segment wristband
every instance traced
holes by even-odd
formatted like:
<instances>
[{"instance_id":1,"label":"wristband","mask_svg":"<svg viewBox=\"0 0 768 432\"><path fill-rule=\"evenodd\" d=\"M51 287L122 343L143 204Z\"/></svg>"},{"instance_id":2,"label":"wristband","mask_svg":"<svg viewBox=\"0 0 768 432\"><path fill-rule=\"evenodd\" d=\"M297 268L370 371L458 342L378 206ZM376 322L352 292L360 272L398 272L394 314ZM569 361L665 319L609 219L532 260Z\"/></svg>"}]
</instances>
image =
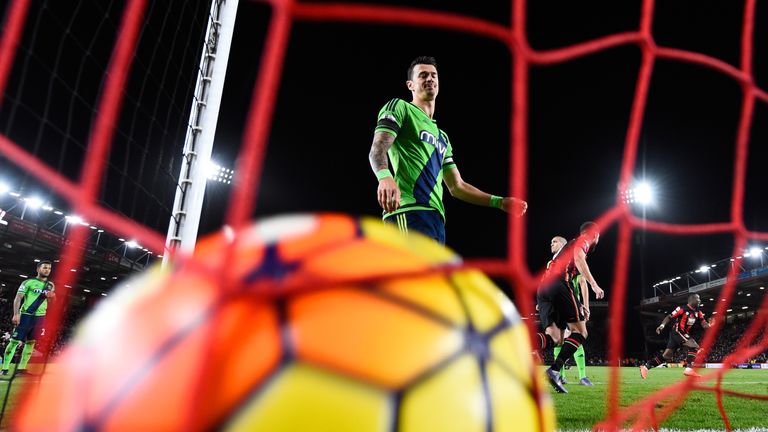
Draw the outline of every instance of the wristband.
<instances>
[{"instance_id":1,"label":"wristband","mask_svg":"<svg viewBox=\"0 0 768 432\"><path fill-rule=\"evenodd\" d=\"M495 208L500 209L502 208L503 198L498 196L492 195L491 194L489 206Z\"/></svg>"},{"instance_id":2,"label":"wristband","mask_svg":"<svg viewBox=\"0 0 768 432\"><path fill-rule=\"evenodd\" d=\"M660 326L659 327L663 329L665 326L664 324L660 324Z\"/></svg>"},{"instance_id":3,"label":"wristband","mask_svg":"<svg viewBox=\"0 0 768 432\"><path fill-rule=\"evenodd\" d=\"M378 180L382 180L384 178L389 177L393 177L393 176L389 169L385 168L380 170L376 172L376 176Z\"/></svg>"}]
</instances>

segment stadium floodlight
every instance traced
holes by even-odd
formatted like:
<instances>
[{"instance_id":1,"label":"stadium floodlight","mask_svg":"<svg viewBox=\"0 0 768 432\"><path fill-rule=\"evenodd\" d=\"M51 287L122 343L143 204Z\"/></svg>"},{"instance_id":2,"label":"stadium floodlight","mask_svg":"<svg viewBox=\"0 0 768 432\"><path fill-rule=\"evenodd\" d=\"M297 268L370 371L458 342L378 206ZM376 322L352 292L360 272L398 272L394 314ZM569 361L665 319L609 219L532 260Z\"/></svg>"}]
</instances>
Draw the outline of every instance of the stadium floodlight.
<instances>
[{"instance_id":1,"label":"stadium floodlight","mask_svg":"<svg viewBox=\"0 0 768 432\"><path fill-rule=\"evenodd\" d=\"M65 218L66 222L70 224L82 224L83 221L81 217L74 215L66 215Z\"/></svg>"},{"instance_id":2,"label":"stadium floodlight","mask_svg":"<svg viewBox=\"0 0 768 432\"><path fill-rule=\"evenodd\" d=\"M762 249L758 247L753 247L749 249L749 253L750 253L752 257L758 257L761 255L762 251Z\"/></svg>"},{"instance_id":3,"label":"stadium floodlight","mask_svg":"<svg viewBox=\"0 0 768 432\"><path fill-rule=\"evenodd\" d=\"M139 247L138 243L135 240L125 241L125 245L130 248L135 248Z\"/></svg>"},{"instance_id":4,"label":"stadium floodlight","mask_svg":"<svg viewBox=\"0 0 768 432\"><path fill-rule=\"evenodd\" d=\"M696 271L699 272L706 272L711 268L707 265L703 265Z\"/></svg>"},{"instance_id":5,"label":"stadium floodlight","mask_svg":"<svg viewBox=\"0 0 768 432\"><path fill-rule=\"evenodd\" d=\"M235 170L223 167L215 162L209 161L206 171L206 176L208 180L217 181L224 184L229 184L233 178Z\"/></svg>"},{"instance_id":6,"label":"stadium floodlight","mask_svg":"<svg viewBox=\"0 0 768 432\"><path fill-rule=\"evenodd\" d=\"M33 209L37 209L43 206L43 200L36 196L34 197L25 198L25 205Z\"/></svg>"},{"instance_id":7,"label":"stadium floodlight","mask_svg":"<svg viewBox=\"0 0 768 432\"><path fill-rule=\"evenodd\" d=\"M744 310L748 309L748 306L744 306L743 305L742 310Z\"/></svg>"},{"instance_id":8,"label":"stadium floodlight","mask_svg":"<svg viewBox=\"0 0 768 432\"><path fill-rule=\"evenodd\" d=\"M646 181L641 181L634 189L635 193L634 193L636 201L640 204L644 206L653 204L654 200L654 192L651 184Z\"/></svg>"},{"instance_id":9,"label":"stadium floodlight","mask_svg":"<svg viewBox=\"0 0 768 432\"><path fill-rule=\"evenodd\" d=\"M732 309L727 309L726 312L731 312L734 310Z\"/></svg>"},{"instance_id":10,"label":"stadium floodlight","mask_svg":"<svg viewBox=\"0 0 768 432\"><path fill-rule=\"evenodd\" d=\"M10 191L10 186L6 183L4 182L0 182L0 194L3 194Z\"/></svg>"}]
</instances>

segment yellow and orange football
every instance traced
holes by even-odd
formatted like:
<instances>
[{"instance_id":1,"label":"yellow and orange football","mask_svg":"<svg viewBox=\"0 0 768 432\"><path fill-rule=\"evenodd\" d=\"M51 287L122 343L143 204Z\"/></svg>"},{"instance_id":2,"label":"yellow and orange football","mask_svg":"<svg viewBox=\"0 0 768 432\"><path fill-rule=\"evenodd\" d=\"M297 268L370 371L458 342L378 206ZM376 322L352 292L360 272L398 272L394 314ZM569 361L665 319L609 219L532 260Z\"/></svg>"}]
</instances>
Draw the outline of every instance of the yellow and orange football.
<instances>
[{"instance_id":1,"label":"yellow and orange football","mask_svg":"<svg viewBox=\"0 0 768 432\"><path fill-rule=\"evenodd\" d=\"M457 431L552 431L555 417L549 395L539 386L527 333L514 306L484 274L473 270L450 268L460 260L452 251L420 235L401 236L395 229L376 220L338 215L300 215L268 219L235 233L226 230L199 243L194 257L165 271L157 267L123 284L83 321L69 346L18 409L14 428L26 431L75 431L86 430L143 431L239 430L274 432Z\"/></svg>"}]
</instances>

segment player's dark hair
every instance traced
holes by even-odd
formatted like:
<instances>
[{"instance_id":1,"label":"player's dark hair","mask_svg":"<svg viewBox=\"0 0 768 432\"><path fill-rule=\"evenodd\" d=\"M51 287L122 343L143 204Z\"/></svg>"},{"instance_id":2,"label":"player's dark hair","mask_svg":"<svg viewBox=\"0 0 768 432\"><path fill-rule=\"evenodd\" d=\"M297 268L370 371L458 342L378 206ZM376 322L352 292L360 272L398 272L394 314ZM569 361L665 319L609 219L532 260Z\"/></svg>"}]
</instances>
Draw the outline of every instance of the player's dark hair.
<instances>
[{"instance_id":1,"label":"player's dark hair","mask_svg":"<svg viewBox=\"0 0 768 432\"><path fill-rule=\"evenodd\" d=\"M407 80L412 80L412 76L413 70L416 65L423 64L431 65L437 68L437 64L435 58L430 56L419 56L414 59L409 66L407 73Z\"/></svg>"},{"instance_id":2,"label":"player's dark hair","mask_svg":"<svg viewBox=\"0 0 768 432\"><path fill-rule=\"evenodd\" d=\"M591 221L587 221L582 224L579 231L582 234L588 231L593 230L597 230L597 224Z\"/></svg>"},{"instance_id":3,"label":"player's dark hair","mask_svg":"<svg viewBox=\"0 0 768 432\"><path fill-rule=\"evenodd\" d=\"M689 304L693 301L698 294L694 293L690 294L689 293L688 299L689 300L687 300Z\"/></svg>"},{"instance_id":4,"label":"player's dark hair","mask_svg":"<svg viewBox=\"0 0 768 432\"><path fill-rule=\"evenodd\" d=\"M43 260L39 262L36 267L38 270L43 264L47 264L52 265L52 262L47 260Z\"/></svg>"}]
</instances>

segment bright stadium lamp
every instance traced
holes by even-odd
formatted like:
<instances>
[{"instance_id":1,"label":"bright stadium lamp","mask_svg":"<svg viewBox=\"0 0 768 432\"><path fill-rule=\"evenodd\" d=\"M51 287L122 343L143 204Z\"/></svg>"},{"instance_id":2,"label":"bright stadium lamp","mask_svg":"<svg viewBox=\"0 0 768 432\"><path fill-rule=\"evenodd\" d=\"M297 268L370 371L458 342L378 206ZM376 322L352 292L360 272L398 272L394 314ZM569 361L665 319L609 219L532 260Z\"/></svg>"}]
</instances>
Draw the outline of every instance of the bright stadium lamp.
<instances>
[{"instance_id":1,"label":"bright stadium lamp","mask_svg":"<svg viewBox=\"0 0 768 432\"><path fill-rule=\"evenodd\" d=\"M648 205L653 204L654 200L654 192L652 187L647 181L642 181L634 188L635 194L635 198L638 203L642 205Z\"/></svg>"},{"instance_id":2,"label":"bright stadium lamp","mask_svg":"<svg viewBox=\"0 0 768 432\"><path fill-rule=\"evenodd\" d=\"M750 256L757 258L758 257L761 255L762 249L758 247L753 247L749 249L749 252Z\"/></svg>"},{"instance_id":3,"label":"bright stadium lamp","mask_svg":"<svg viewBox=\"0 0 768 432\"><path fill-rule=\"evenodd\" d=\"M38 197L31 197L25 199L25 202L28 207L33 209L37 209L43 206L43 200Z\"/></svg>"},{"instance_id":4,"label":"bright stadium lamp","mask_svg":"<svg viewBox=\"0 0 768 432\"><path fill-rule=\"evenodd\" d=\"M81 217L73 215L68 215L64 217L68 224L81 224L83 221Z\"/></svg>"},{"instance_id":5,"label":"bright stadium lamp","mask_svg":"<svg viewBox=\"0 0 768 432\"><path fill-rule=\"evenodd\" d=\"M138 243L135 240L125 241L125 245L130 248L136 248L138 247Z\"/></svg>"},{"instance_id":6,"label":"bright stadium lamp","mask_svg":"<svg viewBox=\"0 0 768 432\"><path fill-rule=\"evenodd\" d=\"M230 184L233 178L234 174L234 170L220 166L220 165L212 161L209 161L207 169L207 179L213 181L217 181L226 184Z\"/></svg>"},{"instance_id":7,"label":"bright stadium lamp","mask_svg":"<svg viewBox=\"0 0 768 432\"><path fill-rule=\"evenodd\" d=\"M703 265L705 266L701 266L698 270L698 272L706 272L708 271L710 267L707 265Z\"/></svg>"},{"instance_id":8,"label":"bright stadium lamp","mask_svg":"<svg viewBox=\"0 0 768 432\"><path fill-rule=\"evenodd\" d=\"M0 194L3 194L9 191L10 191L10 187L7 183L3 182L0 182Z\"/></svg>"}]
</instances>

